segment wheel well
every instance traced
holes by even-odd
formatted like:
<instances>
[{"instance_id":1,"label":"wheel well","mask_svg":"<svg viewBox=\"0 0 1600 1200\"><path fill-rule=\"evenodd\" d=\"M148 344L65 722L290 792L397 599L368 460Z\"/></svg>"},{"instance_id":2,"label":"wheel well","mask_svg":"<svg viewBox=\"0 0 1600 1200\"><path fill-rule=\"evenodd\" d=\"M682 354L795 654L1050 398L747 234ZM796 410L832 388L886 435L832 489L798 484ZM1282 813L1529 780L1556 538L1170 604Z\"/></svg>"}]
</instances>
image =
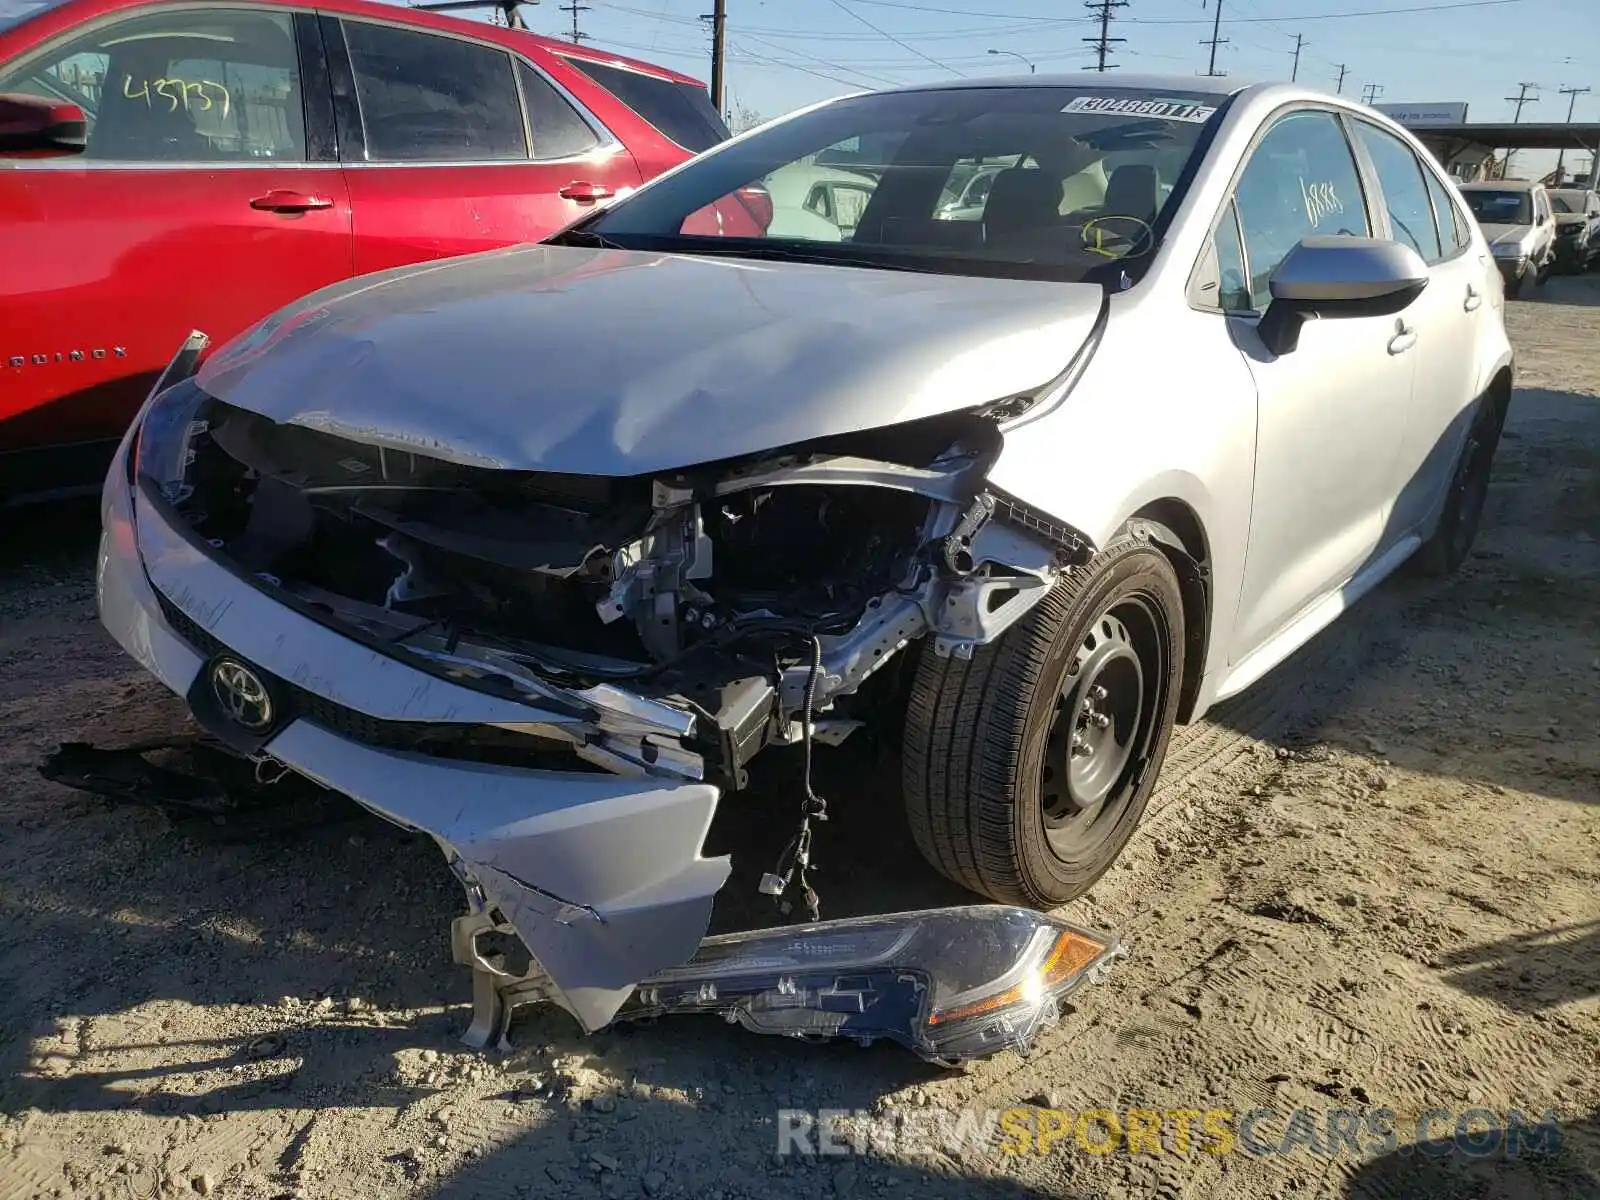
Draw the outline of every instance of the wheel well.
<instances>
[{"instance_id":1,"label":"wheel well","mask_svg":"<svg viewBox=\"0 0 1600 1200\"><path fill-rule=\"evenodd\" d=\"M1203 525L1194 510L1184 501L1169 497L1146 504L1129 518L1129 524L1145 522L1153 542L1168 556L1179 579L1182 594L1186 637L1185 658L1177 717L1179 723L1187 723L1193 714L1205 668L1205 656L1211 625L1212 605L1209 545Z\"/></svg>"},{"instance_id":2,"label":"wheel well","mask_svg":"<svg viewBox=\"0 0 1600 1200\"><path fill-rule=\"evenodd\" d=\"M1508 408L1512 393L1513 378L1510 367L1502 367L1491 381L1485 391L1485 395L1491 397L1499 408L1502 418Z\"/></svg>"}]
</instances>

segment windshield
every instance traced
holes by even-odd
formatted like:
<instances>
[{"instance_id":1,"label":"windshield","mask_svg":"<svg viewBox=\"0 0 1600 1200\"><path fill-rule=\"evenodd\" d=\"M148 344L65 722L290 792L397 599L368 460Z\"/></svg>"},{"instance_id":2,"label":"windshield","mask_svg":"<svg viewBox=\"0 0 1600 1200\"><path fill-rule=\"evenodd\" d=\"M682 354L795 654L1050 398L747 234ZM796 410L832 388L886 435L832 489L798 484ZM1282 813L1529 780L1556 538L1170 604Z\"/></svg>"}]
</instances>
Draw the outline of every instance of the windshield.
<instances>
[{"instance_id":1,"label":"windshield","mask_svg":"<svg viewBox=\"0 0 1600 1200\"><path fill-rule=\"evenodd\" d=\"M1569 214L1583 214L1585 210L1585 193L1578 191L1563 190L1559 191L1550 191L1549 196L1553 210L1558 213Z\"/></svg>"},{"instance_id":2,"label":"windshield","mask_svg":"<svg viewBox=\"0 0 1600 1200\"><path fill-rule=\"evenodd\" d=\"M36 15L52 8L57 7L66 0L0 0L0 33Z\"/></svg>"},{"instance_id":3,"label":"windshield","mask_svg":"<svg viewBox=\"0 0 1600 1200\"><path fill-rule=\"evenodd\" d=\"M1528 225L1532 223L1530 194L1525 191L1506 190L1464 189L1463 196L1469 208L1481 224Z\"/></svg>"},{"instance_id":4,"label":"windshield","mask_svg":"<svg viewBox=\"0 0 1600 1200\"><path fill-rule=\"evenodd\" d=\"M1025 86L907 91L854 97L811 111L703 156L613 207L566 238L601 237L624 248L810 259L953 274L981 274L1076 280L1108 262L1146 257L1154 250L1160 218L1225 97L1217 94L1105 88Z\"/></svg>"}]
</instances>

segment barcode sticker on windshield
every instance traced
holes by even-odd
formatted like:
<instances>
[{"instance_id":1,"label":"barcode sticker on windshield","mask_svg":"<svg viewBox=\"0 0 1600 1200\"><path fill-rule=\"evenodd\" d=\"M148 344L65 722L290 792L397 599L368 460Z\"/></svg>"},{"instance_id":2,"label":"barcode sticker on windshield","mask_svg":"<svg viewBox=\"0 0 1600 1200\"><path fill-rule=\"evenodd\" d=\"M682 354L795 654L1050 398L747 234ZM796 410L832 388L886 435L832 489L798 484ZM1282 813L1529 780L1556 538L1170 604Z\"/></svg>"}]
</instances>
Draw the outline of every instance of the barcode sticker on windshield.
<instances>
[{"instance_id":1,"label":"barcode sticker on windshield","mask_svg":"<svg viewBox=\"0 0 1600 1200\"><path fill-rule=\"evenodd\" d=\"M1150 117L1194 123L1205 123L1216 111L1216 107L1175 101L1106 96L1077 96L1060 110L1064 113L1096 112Z\"/></svg>"}]
</instances>

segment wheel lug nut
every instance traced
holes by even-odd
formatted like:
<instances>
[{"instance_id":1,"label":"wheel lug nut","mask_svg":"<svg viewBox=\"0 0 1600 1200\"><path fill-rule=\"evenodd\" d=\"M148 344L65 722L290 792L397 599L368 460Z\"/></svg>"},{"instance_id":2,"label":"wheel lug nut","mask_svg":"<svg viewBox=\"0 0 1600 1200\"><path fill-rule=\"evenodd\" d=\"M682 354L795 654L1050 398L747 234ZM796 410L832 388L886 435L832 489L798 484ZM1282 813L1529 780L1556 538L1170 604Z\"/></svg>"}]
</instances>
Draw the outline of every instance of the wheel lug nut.
<instances>
[{"instance_id":1,"label":"wheel lug nut","mask_svg":"<svg viewBox=\"0 0 1600 1200\"><path fill-rule=\"evenodd\" d=\"M1110 724L1110 717L1104 714L1095 714L1094 723L1097 727L1102 729L1107 728Z\"/></svg>"},{"instance_id":2,"label":"wheel lug nut","mask_svg":"<svg viewBox=\"0 0 1600 1200\"><path fill-rule=\"evenodd\" d=\"M1090 687L1089 691L1089 695L1093 701L1099 701L1105 699L1107 695L1106 689L1102 686L1097 684Z\"/></svg>"}]
</instances>

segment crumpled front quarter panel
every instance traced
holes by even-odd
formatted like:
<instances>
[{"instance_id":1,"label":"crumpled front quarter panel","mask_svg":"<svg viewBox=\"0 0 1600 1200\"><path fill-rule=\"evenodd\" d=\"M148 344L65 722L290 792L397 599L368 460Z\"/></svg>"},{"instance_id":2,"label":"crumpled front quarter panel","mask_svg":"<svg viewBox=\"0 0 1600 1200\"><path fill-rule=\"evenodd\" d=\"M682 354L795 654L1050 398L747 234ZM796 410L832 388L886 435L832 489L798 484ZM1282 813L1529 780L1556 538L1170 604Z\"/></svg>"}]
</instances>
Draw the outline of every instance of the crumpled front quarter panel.
<instances>
[{"instance_id":1,"label":"crumpled front quarter panel","mask_svg":"<svg viewBox=\"0 0 1600 1200\"><path fill-rule=\"evenodd\" d=\"M1103 340L1076 386L1047 415L1025 418L1006 432L1004 449L989 477L999 488L1084 533L1097 546L1104 546L1133 514L1156 500L1178 499L1193 510L1206 534L1212 569L1212 630L1228 630L1237 601L1249 528L1256 431L1256 386L1246 363L1231 337L1226 316L1191 309L1181 295L1166 295L1151 278L1134 291L1113 295ZM1225 637L1212 637L1207 669L1225 664Z\"/></svg>"}]
</instances>

